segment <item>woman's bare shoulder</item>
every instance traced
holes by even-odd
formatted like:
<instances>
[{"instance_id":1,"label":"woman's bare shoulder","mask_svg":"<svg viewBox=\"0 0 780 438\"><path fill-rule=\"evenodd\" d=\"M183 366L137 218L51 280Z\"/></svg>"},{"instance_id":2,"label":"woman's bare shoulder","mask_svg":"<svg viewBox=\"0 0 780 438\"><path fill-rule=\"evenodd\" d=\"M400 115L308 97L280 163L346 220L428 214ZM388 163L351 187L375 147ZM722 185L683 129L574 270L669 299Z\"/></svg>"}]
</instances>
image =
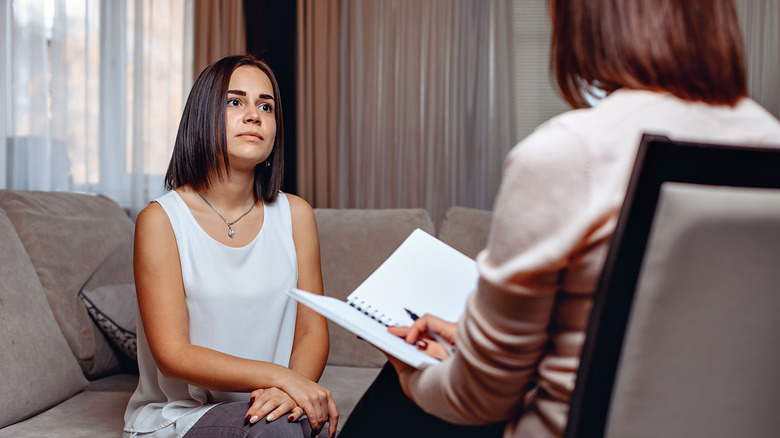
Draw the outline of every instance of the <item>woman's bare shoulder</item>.
<instances>
[{"instance_id":1,"label":"woman's bare shoulder","mask_svg":"<svg viewBox=\"0 0 780 438\"><path fill-rule=\"evenodd\" d=\"M153 227L162 226L166 224L169 226L169 220L167 214L161 205L155 201L151 201L145 208L141 210L136 218L136 227Z\"/></svg>"},{"instance_id":2,"label":"woman's bare shoulder","mask_svg":"<svg viewBox=\"0 0 780 438\"><path fill-rule=\"evenodd\" d=\"M298 196L290 194L285 194L288 200L294 227L296 227L296 223L307 227L313 225L316 227L316 223L313 209L307 201Z\"/></svg>"}]
</instances>

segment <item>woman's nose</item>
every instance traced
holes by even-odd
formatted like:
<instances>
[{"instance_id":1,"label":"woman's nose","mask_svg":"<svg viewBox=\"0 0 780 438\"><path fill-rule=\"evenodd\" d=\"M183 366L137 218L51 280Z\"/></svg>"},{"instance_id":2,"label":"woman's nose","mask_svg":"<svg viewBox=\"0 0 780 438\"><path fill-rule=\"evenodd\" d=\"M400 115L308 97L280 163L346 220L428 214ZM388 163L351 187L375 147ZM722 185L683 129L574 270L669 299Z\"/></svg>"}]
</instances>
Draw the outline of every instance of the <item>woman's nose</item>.
<instances>
[{"instance_id":1,"label":"woman's nose","mask_svg":"<svg viewBox=\"0 0 780 438\"><path fill-rule=\"evenodd\" d=\"M247 123L256 123L260 124L261 120L259 116L259 112L257 108L252 106L249 106L246 112L244 117L244 121Z\"/></svg>"}]
</instances>

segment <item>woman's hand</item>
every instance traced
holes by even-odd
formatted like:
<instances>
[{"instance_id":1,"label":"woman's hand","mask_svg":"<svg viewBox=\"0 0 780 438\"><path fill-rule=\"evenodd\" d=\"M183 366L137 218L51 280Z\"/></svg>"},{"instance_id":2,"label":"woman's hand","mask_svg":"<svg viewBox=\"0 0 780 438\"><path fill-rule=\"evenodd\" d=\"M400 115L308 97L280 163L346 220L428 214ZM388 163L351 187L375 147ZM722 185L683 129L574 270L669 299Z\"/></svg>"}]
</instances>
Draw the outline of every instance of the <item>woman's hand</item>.
<instances>
[{"instance_id":1,"label":"woman's hand","mask_svg":"<svg viewBox=\"0 0 780 438\"><path fill-rule=\"evenodd\" d=\"M254 424L264 417L270 422L276 420L287 413L287 421L297 421L303 415L303 411L287 393L280 389L275 387L254 390L250 395L250 407L247 412L245 422Z\"/></svg>"},{"instance_id":2,"label":"woman's hand","mask_svg":"<svg viewBox=\"0 0 780 438\"><path fill-rule=\"evenodd\" d=\"M318 431L322 429L326 422L329 422L329 436L333 437L336 434L339 416L337 405L330 391L318 384L295 372L291 371L289 376L281 386L281 389L291 397L297 406L301 408L306 414L309 420L312 429Z\"/></svg>"},{"instance_id":3,"label":"woman's hand","mask_svg":"<svg viewBox=\"0 0 780 438\"><path fill-rule=\"evenodd\" d=\"M412 374L417 371L415 368L396 358L388 354L385 354L387 358L390 363L395 369L398 376L399 382L405 395L411 400L414 401L412 395L409 390L409 381Z\"/></svg>"},{"instance_id":4,"label":"woman's hand","mask_svg":"<svg viewBox=\"0 0 780 438\"><path fill-rule=\"evenodd\" d=\"M450 356L449 349L432 337L433 333L451 345L455 345L456 339L457 323L449 322L430 314L426 314L416 320L411 327L388 327L388 331L397 336L404 338L406 342L416 345L418 349L433 357L442 360ZM414 401L412 395L409 391L409 381L411 377L417 370L404 362L386 353L388 360L395 369L398 375L399 382L405 395Z\"/></svg>"},{"instance_id":5,"label":"woman's hand","mask_svg":"<svg viewBox=\"0 0 780 438\"><path fill-rule=\"evenodd\" d=\"M406 342L416 345L418 349L433 357L443 360L449 356L450 354L447 348L432 337L430 333L435 333L451 345L455 345L456 331L457 324L442 319L429 314L426 314L417 319L411 327L388 327L388 331L397 336L404 338Z\"/></svg>"}]
</instances>

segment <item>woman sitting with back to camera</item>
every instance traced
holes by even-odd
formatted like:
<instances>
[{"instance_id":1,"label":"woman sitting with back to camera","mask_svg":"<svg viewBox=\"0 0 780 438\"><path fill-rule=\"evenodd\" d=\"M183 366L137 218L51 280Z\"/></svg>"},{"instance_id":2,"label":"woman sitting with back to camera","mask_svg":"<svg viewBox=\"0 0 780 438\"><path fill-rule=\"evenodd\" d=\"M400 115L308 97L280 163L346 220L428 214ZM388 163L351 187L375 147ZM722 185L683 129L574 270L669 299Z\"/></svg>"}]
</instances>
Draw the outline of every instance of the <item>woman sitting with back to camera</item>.
<instances>
[{"instance_id":1,"label":"woman sitting with back to camera","mask_svg":"<svg viewBox=\"0 0 780 438\"><path fill-rule=\"evenodd\" d=\"M742 39L733 0L551 0L553 70L564 99L576 109L551 119L512 149L507 157L487 245L477 259L481 279L457 325L426 315L411 327L391 330L444 361L419 371L389 356L393 368L385 368L342 428L341 437L489 436L491 429L463 429L451 424L506 423L503 437L559 437L563 434L593 297L626 190L642 133L662 134L674 139L742 145L779 144L780 121L747 96ZM457 345L457 352L450 356L424 333L430 329ZM608 95L590 109L587 93L596 87ZM393 397L393 383L399 395L401 389L423 412L402 396ZM386 426L387 413L393 413L392 427Z\"/></svg>"},{"instance_id":2,"label":"woman sitting with back to camera","mask_svg":"<svg viewBox=\"0 0 780 438\"><path fill-rule=\"evenodd\" d=\"M281 192L283 161L282 112L278 85L268 65L249 56L232 56L208 66L195 81L184 110L166 179L168 193L148 205L138 216L135 235L134 268L139 310L138 327L139 385L129 401L125 416L124 437L298 437L315 433L335 435L338 419L338 410L330 392L316 383L325 367L328 351L328 330L324 318L289 298L285 291L293 287L322 293L318 234L312 209L304 200Z\"/></svg>"}]
</instances>

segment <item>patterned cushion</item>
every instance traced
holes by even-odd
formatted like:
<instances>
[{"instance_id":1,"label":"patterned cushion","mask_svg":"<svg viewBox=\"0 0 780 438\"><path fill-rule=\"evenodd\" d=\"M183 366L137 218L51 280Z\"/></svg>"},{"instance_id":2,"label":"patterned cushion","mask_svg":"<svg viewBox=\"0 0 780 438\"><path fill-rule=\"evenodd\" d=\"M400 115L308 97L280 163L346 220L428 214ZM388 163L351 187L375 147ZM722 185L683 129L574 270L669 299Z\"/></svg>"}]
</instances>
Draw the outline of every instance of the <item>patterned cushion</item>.
<instances>
[{"instance_id":1,"label":"patterned cushion","mask_svg":"<svg viewBox=\"0 0 780 438\"><path fill-rule=\"evenodd\" d=\"M131 359L136 360L137 356L136 323L136 311L137 305L134 284L117 284L97 287L93 290L82 289L79 293L79 297L86 307L88 313L113 344L121 351Z\"/></svg>"}]
</instances>

